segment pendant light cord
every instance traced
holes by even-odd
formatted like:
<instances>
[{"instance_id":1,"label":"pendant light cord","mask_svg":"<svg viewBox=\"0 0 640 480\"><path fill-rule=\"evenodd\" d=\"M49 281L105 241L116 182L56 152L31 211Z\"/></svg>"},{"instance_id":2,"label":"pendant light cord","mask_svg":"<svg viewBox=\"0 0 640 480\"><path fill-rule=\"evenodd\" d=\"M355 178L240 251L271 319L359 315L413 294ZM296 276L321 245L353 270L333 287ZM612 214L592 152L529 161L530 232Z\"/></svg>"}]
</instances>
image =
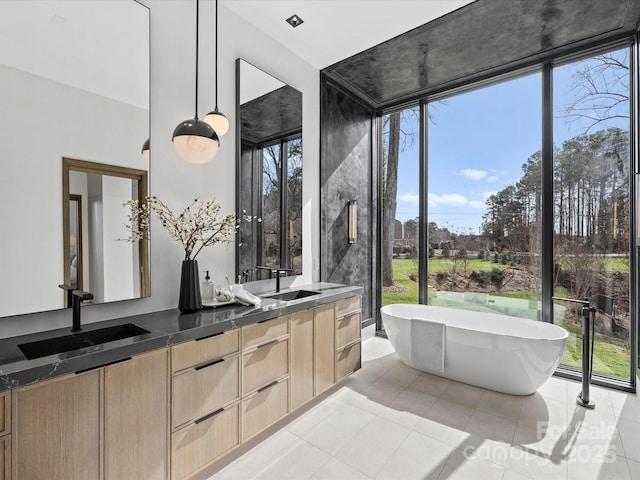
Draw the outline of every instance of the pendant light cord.
<instances>
[{"instance_id":1,"label":"pendant light cord","mask_svg":"<svg viewBox=\"0 0 640 480\"><path fill-rule=\"evenodd\" d=\"M196 52L195 85L195 119L198 119L197 111L198 107L198 71L199 57L198 53L199 49L199 0L196 0Z\"/></svg>"},{"instance_id":2,"label":"pendant light cord","mask_svg":"<svg viewBox=\"0 0 640 480\"><path fill-rule=\"evenodd\" d=\"M218 71L217 67L218 45L218 0L215 0L215 110L219 109L218 108L217 100L218 86L218 77L217 73Z\"/></svg>"}]
</instances>

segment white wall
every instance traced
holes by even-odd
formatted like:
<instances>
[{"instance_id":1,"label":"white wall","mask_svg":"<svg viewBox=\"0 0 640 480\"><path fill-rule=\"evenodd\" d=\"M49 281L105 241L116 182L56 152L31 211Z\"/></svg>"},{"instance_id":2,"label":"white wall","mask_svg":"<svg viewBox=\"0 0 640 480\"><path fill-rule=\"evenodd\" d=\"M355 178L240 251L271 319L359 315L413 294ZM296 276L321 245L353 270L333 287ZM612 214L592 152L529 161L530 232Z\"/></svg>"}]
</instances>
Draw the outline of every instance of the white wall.
<instances>
[{"instance_id":1,"label":"white wall","mask_svg":"<svg viewBox=\"0 0 640 480\"><path fill-rule=\"evenodd\" d=\"M219 4L218 105L231 121L230 131L221 140L221 148L216 158L207 165L190 165L178 158L170 138L178 122L194 116L195 32L195 0L143 0L150 7L151 33L151 130L152 152L150 183L151 192L175 209L184 207L197 197L216 198L226 211L234 212L235 205L235 59L240 57L303 92L304 178L303 234L304 240L303 276L296 278L295 285L307 284L319 279L319 272L313 268L319 253L319 71ZM151 298L83 307L83 323L124 316L177 307L181 262L184 254L180 244L171 241L156 221L152 227L151 258ZM214 1L202 0L200 6L200 70L199 115L201 119L214 106ZM70 325L70 311L59 311L0 319L0 338ZM234 248L217 245L205 251L198 257L201 271L211 270L213 283L218 283L234 276Z\"/></svg>"}]
</instances>

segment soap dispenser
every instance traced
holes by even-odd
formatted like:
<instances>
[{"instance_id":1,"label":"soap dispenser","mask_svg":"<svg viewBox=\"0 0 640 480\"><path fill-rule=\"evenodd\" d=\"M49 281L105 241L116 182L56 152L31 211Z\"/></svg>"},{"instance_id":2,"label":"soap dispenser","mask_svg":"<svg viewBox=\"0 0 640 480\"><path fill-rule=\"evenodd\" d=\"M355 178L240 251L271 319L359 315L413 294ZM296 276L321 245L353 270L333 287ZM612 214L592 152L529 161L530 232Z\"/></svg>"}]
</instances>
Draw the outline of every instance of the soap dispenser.
<instances>
[{"instance_id":1,"label":"soap dispenser","mask_svg":"<svg viewBox=\"0 0 640 480\"><path fill-rule=\"evenodd\" d=\"M213 302L214 298L214 285L210 279L209 273L208 269L205 273L205 280L201 284L201 297L203 303L209 303Z\"/></svg>"}]
</instances>

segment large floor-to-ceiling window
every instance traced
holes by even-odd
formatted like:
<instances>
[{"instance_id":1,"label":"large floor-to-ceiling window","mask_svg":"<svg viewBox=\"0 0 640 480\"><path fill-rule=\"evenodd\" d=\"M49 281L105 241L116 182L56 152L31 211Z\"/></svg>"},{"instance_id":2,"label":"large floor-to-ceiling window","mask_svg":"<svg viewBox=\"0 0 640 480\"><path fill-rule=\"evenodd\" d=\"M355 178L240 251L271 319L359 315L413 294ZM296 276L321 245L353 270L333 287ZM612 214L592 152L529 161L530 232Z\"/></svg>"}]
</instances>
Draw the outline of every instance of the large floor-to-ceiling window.
<instances>
[{"instance_id":1,"label":"large floor-to-ceiling window","mask_svg":"<svg viewBox=\"0 0 640 480\"><path fill-rule=\"evenodd\" d=\"M428 178L427 197L429 234L428 299L430 304L465 309L507 314L523 318L538 319L541 296L540 273L540 219L541 180L540 171L541 132L541 74L534 73L428 103L427 149Z\"/></svg>"},{"instance_id":2,"label":"large floor-to-ceiling window","mask_svg":"<svg viewBox=\"0 0 640 480\"><path fill-rule=\"evenodd\" d=\"M460 309L485 311L561 324L571 334L561 365L568 372L581 369L581 305L557 299L587 299L595 309L594 373L604 382L633 382L631 339L635 327L632 305L630 239L634 221L632 211L630 112L630 47L625 45L553 63L452 93L442 92L423 100L424 106L391 112L383 116L382 146L383 170L383 231L393 230L393 243L385 233L382 244L383 284L382 304L417 301ZM418 159L403 151L392 151L407 132L421 140ZM405 233L407 222L417 227L415 244ZM422 249L413 249L422 230L428 238ZM426 172L420 189L420 164ZM423 122L411 121L410 111ZM395 195L395 205L387 196ZM406 208L413 199L413 210Z\"/></svg>"},{"instance_id":3,"label":"large floor-to-ceiling window","mask_svg":"<svg viewBox=\"0 0 640 480\"><path fill-rule=\"evenodd\" d=\"M554 286L565 293L565 297L590 300L595 309L594 372L628 379L630 368L630 226L630 141L629 136L630 96L629 49L623 48L590 56L555 67L553 71L554 178L553 182L554 210ZM581 306L564 301L554 301L554 320L569 331L570 335L562 364L568 367L580 369L582 363Z\"/></svg>"},{"instance_id":4,"label":"large floor-to-ceiling window","mask_svg":"<svg viewBox=\"0 0 640 480\"><path fill-rule=\"evenodd\" d=\"M419 157L420 113L418 105L385 114L382 120L382 185L382 237L382 305L393 303L418 303L419 257L418 241L419 223Z\"/></svg>"}]
</instances>

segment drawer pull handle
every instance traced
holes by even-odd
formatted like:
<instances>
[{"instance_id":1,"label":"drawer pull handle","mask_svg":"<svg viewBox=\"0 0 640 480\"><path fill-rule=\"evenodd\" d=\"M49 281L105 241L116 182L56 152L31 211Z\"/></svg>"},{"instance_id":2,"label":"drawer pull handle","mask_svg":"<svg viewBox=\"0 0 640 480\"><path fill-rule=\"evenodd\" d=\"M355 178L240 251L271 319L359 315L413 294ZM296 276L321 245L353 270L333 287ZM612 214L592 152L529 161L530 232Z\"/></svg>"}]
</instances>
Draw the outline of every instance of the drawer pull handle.
<instances>
[{"instance_id":1,"label":"drawer pull handle","mask_svg":"<svg viewBox=\"0 0 640 480\"><path fill-rule=\"evenodd\" d=\"M215 365L225 361L225 359L223 358L213 361L206 364L200 365L196 367L195 368L196 371Z\"/></svg>"},{"instance_id":2,"label":"drawer pull handle","mask_svg":"<svg viewBox=\"0 0 640 480\"><path fill-rule=\"evenodd\" d=\"M360 341L359 340L355 340L345 346L344 349L345 350L350 349L356 345L360 343Z\"/></svg>"},{"instance_id":3,"label":"drawer pull handle","mask_svg":"<svg viewBox=\"0 0 640 480\"><path fill-rule=\"evenodd\" d=\"M262 348L271 346L279 342L280 341L276 339L266 343L258 346L257 348Z\"/></svg>"},{"instance_id":4,"label":"drawer pull handle","mask_svg":"<svg viewBox=\"0 0 640 480\"><path fill-rule=\"evenodd\" d=\"M273 381L273 382L258 389L257 392L260 393L278 384L280 382L276 381Z\"/></svg>"},{"instance_id":5,"label":"drawer pull handle","mask_svg":"<svg viewBox=\"0 0 640 480\"><path fill-rule=\"evenodd\" d=\"M224 408L221 408L217 410L196 420L194 423L197 424L201 423L223 412L224 412Z\"/></svg>"},{"instance_id":6,"label":"drawer pull handle","mask_svg":"<svg viewBox=\"0 0 640 480\"><path fill-rule=\"evenodd\" d=\"M224 334L226 332L220 332L196 339L196 342L199 341L205 340L210 338Z\"/></svg>"}]
</instances>

